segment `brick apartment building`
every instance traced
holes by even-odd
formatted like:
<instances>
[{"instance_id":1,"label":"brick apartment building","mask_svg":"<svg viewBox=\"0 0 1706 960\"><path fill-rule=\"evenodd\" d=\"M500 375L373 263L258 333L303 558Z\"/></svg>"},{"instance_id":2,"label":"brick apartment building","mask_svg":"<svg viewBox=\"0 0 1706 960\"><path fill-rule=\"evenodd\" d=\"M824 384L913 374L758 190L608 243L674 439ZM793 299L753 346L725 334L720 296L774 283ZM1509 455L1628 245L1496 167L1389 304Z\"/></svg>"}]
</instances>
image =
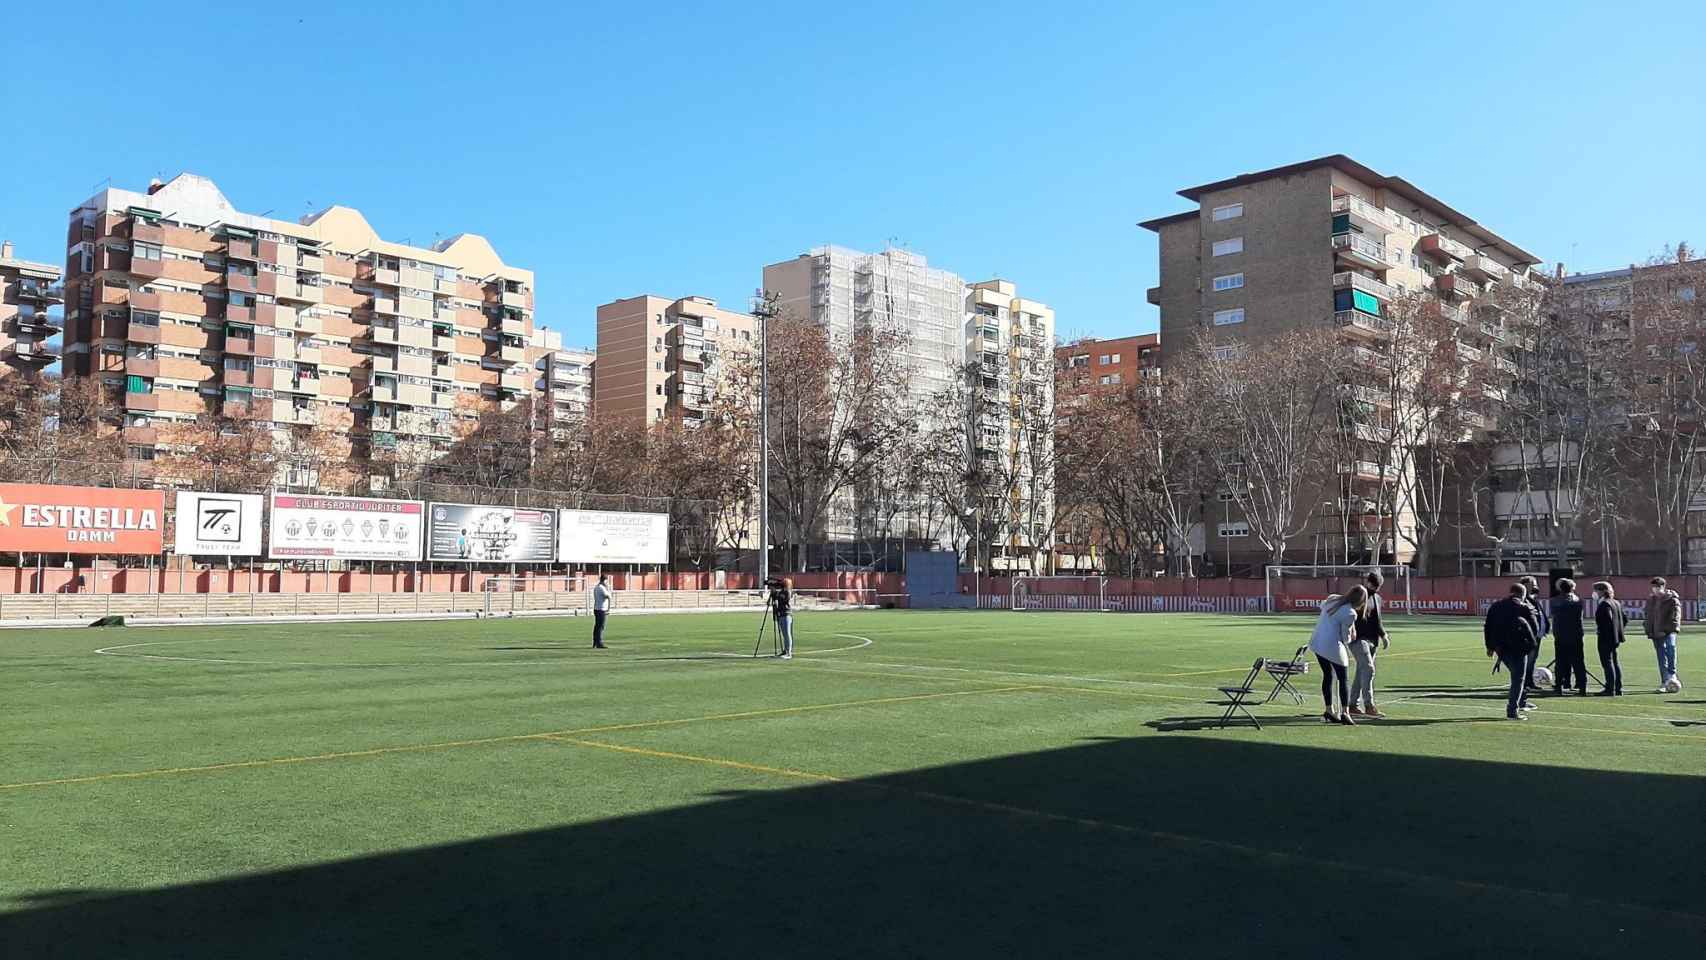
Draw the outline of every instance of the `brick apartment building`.
<instances>
[{"instance_id":1,"label":"brick apartment building","mask_svg":"<svg viewBox=\"0 0 1706 960\"><path fill-rule=\"evenodd\" d=\"M452 420L483 401L509 406L535 391L537 364L546 351L528 348L534 333L532 272L506 264L485 238L460 234L427 248L383 240L357 210L337 205L294 222L238 211L209 179L186 173L142 191L107 188L71 210L66 253L64 368L68 376L96 377L111 390L127 456L146 461L155 453L158 425L221 413L254 417L283 438L308 425L327 424L349 434L358 455L408 449L427 460L450 444Z\"/></svg>"}]
</instances>

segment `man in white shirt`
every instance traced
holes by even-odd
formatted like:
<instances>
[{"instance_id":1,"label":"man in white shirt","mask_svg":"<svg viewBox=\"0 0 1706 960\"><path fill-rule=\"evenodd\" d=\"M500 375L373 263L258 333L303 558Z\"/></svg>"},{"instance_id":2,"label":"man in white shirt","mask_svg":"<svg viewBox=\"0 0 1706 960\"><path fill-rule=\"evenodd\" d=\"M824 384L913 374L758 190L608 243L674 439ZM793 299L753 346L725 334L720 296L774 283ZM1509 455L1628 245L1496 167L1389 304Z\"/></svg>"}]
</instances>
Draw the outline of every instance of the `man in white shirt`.
<instances>
[{"instance_id":1,"label":"man in white shirt","mask_svg":"<svg viewBox=\"0 0 1706 960\"><path fill-rule=\"evenodd\" d=\"M603 638L606 619L612 603L613 593L608 584L608 575L601 575L593 590L593 608L595 620L593 635L593 648L598 649L606 649Z\"/></svg>"}]
</instances>

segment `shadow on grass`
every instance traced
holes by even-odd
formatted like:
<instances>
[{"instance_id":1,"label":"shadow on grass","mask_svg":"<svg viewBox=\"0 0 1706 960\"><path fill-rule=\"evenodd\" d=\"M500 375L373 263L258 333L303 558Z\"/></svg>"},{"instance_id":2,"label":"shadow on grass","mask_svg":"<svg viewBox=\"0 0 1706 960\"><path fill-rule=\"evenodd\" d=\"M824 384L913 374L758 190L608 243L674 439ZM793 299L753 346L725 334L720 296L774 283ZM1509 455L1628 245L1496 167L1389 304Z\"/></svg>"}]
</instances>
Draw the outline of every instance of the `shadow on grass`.
<instances>
[{"instance_id":1,"label":"shadow on grass","mask_svg":"<svg viewBox=\"0 0 1706 960\"><path fill-rule=\"evenodd\" d=\"M1653 855L1652 824L1663 823L1671 851L1706 849L1706 779L1273 745L1230 730L1226 736L1147 735L859 780L809 785L752 771L754 789L718 790L700 804L627 817L135 893L44 892L0 915L0 944L16 957L849 956L1227 957L1290 956L1468 957L1498 952L1518 933L1521 956L1697 955L1706 925L1698 895L1698 857ZM1580 818L1585 829L1535 832L1532 803ZM1510 927L1513 909L1528 917L1572 916L1575 921ZM583 746L563 744L556 760L570 779ZM1355 904L1354 916L1325 916L1311 903ZM636 775L682 759L637 758Z\"/></svg>"}]
</instances>

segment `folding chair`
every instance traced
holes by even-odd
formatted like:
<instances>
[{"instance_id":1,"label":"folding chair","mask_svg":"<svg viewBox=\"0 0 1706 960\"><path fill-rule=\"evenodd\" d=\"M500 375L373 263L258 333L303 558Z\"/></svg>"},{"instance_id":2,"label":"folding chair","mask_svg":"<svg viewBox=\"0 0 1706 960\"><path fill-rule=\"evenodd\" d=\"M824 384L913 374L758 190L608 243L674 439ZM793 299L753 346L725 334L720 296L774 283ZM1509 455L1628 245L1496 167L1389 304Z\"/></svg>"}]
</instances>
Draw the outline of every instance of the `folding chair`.
<instances>
[{"instance_id":1,"label":"folding chair","mask_svg":"<svg viewBox=\"0 0 1706 960\"><path fill-rule=\"evenodd\" d=\"M1264 660L1264 670L1274 681L1275 685L1263 703L1271 703L1283 691L1289 694L1297 704L1305 703L1305 698L1292 683L1292 678L1308 674L1309 664L1305 656L1308 645L1298 647L1291 660Z\"/></svg>"},{"instance_id":2,"label":"folding chair","mask_svg":"<svg viewBox=\"0 0 1706 960\"><path fill-rule=\"evenodd\" d=\"M1266 659L1258 658L1253 664L1248 674L1240 686L1216 688L1227 698L1223 702L1226 708L1219 725L1223 729L1230 721L1236 712L1242 712L1259 731L1261 725L1248 710L1246 705L1253 702L1255 693L1254 684L1259 677Z\"/></svg>"}]
</instances>

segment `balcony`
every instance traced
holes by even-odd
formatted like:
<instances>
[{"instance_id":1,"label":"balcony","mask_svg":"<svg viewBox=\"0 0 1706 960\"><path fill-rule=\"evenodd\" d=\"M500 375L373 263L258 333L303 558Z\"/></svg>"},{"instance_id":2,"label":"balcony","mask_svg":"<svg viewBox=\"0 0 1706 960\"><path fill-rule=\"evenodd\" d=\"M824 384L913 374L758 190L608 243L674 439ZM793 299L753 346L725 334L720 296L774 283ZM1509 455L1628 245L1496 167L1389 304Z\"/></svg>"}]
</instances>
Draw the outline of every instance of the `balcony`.
<instances>
[{"instance_id":1,"label":"balcony","mask_svg":"<svg viewBox=\"0 0 1706 960\"><path fill-rule=\"evenodd\" d=\"M1350 271L1344 271L1333 274L1332 281L1334 290L1351 289L1365 292L1382 300L1390 302L1394 298L1395 290L1392 286L1378 279Z\"/></svg>"},{"instance_id":2,"label":"balcony","mask_svg":"<svg viewBox=\"0 0 1706 960\"><path fill-rule=\"evenodd\" d=\"M373 300L371 309L375 314L396 315L399 313L398 302L395 298L391 298L376 296Z\"/></svg>"},{"instance_id":3,"label":"balcony","mask_svg":"<svg viewBox=\"0 0 1706 960\"><path fill-rule=\"evenodd\" d=\"M288 385L284 385L278 388L296 393L313 396L318 396L321 391L321 380L316 377L297 377L292 379Z\"/></svg>"},{"instance_id":4,"label":"balcony","mask_svg":"<svg viewBox=\"0 0 1706 960\"><path fill-rule=\"evenodd\" d=\"M1367 232L1375 232L1382 235L1398 229L1398 224L1385 210L1353 195L1343 195L1333 199L1331 208L1335 218L1335 226L1353 224Z\"/></svg>"},{"instance_id":5,"label":"balcony","mask_svg":"<svg viewBox=\"0 0 1706 960\"><path fill-rule=\"evenodd\" d=\"M126 392L124 395L125 407L127 411L152 412L159 410L159 398L152 392Z\"/></svg>"},{"instance_id":6,"label":"balcony","mask_svg":"<svg viewBox=\"0 0 1706 960\"><path fill-rule=\"evenodd\" d=\"M527 299L525 293L511 291L505 291L501 296L501 302L503 306L516 309L525 309L527 306Z\"/></svg>"},{"instance_id":7,"label":"balcony","mask_svg":"<svg viewBox=\"0 0 1706 960\"><path fill-rule=\"evenodd\" d=\"M59 332L59 325L47 314L38 312L30 314L17 314L6 319L5 328L15 333L20 333L43 337L51 336Z\"/></svg>"},{"instance_id":8,"label":"balcony","mask_svg":"<svg viewBox=\"0 0 1706 960\"><path fill-rule=\"evenodd\" d=\"M1478 328L1482 334L1495 341L1502 341L1506 335L1502 323L1491 320L1481 320L1478 324Z\"/></svg>"},{"instance_id":9,"label":"balcony","mask_svg":"<svg viewBox=\"0 0 1706 960\"><path fill-rule=\"evenodd\" d=\"M500 375L499 384L501 388L518 391L523 391L529 389L529 378L524 374L505 372Z\"/></svg>"},{"instance_id":10,"label":"balcony","mask_svg":"<svg viewBox=\"0 0 1706 960\"><path fill-rule=\"evenodd\" d=\"M1386 258L1386 248L1383 244L1353 232L1335 233L1330 241L1338 262L1378 270L1387 270L1390 266Z\"/></svg>"},{"instance_id":11,"label":"balcony","mask_svg":"<svg viewBox=\"0 0 1706 960\"><path fill-rule=\"evenodd\" d=\"M226 253L227 257L245 260L254 261L258 260L256 244L251 240L236 238L229 238Z\"/></svg>"},{"instance_id":12,"label":"balcony","mask_svg":"<svg viewBox=\"0 0 1706 960\"><path fill-rule=\"evenodd\" d=\"M159 344L161 340L161 330L157 324L149 324L133 321L127 324L125 336L128 341L140 344Z\"/></svg>"},{"instance_id":13,"label":"balcony","mask_svg":"<svg viewBox=\"0 0 1706 960\"><path fill-rule=\"evenodd\" d=\"M399 285L400 278L399 271L395 269L377 268L373 272L373 282L380 284L395 287Z\"/></svg>"},{"instance_id":14,"label":"balcony","mask_svg":"<svg viewBox=\"0 0 1706 960\"><path fill-rule=\"evenodd\" d=\"M1498 370L1507 374L1514 375L1518 372L1518 366L1514 361L1505 356L1495 355L1492 362L1493 367Z\"/></svg>"},{"instance_id":15,"label":"balcony","mask_svg":"<svg viewBox=\"0 0 1706 960\"><path fill-rule=\"evenodd\" d=\"M1439 274L1435 279L1436 289L1441 296L1459 300L1470 300L1480 297L1484 290L1476 283L1460 274L1454 273Z\"/></svg>"},{"instance_id":16,"label":"balcony","mask_svg":"<svg viewBox=\"0 0 1706 960\"><path fill-rule=\"evenodd\" d=\"M1392 408L1392 401L1387 391L1381 389L1362 385L1348 384L1341 387L1341 395L1347 399L1360 403L1379 408Z\"/></svg>"},{"instance_id":17,"label":"balcony","mask_svg":"<svg viewBox=\"0 0 1706 960\"><path fill-rule=\"evenodd\" d=\"M1360 461L1338 463L1337 473L1342 476L1353 476L1358 479L1381 480L1382 467L1376 462ZM1395 478L1389 475L1386 480L1390 482ZM1388 473L1392 472L1389 468Z\"/></svg>"},{"instance_id":18,"label":"balcony","mask_svg":"<svg viewBox=\"0 0 1706 960\"><path fill-rule=\"evenodd\" d=\"M1161 286L1156 286L1147 289L1146 294L1146 298L1148 303L1159 306L1161 301Z\"/></svg>"},{"instance_id":19,"label":"balcony","mask_svg":"<svg viewBox=\"0 0 1706 960\"><path fill-rule=\"evenodd\" d=\"M1472 251L1464 245L1437 232L1422 236L1418 244L1419 252L1443 264L1461 261L1472 255Z\"/></svg>"},{"instance_id":20,"label":"balcony","mask_svg":"<svg viewBox=\"0 0 1706 960\"><path fill-rule=\"evenodd\" d=\"M17 298L21 301L29 301L42 304L62 304L64 300L64 288L62 284L45 282L35 278L19 278L15 288Z\"/></svg>"},{"instance_id":21,"label":"balcony","mask_svg":"<svg viewBox=\"0 0 1706 960\"><path fill-rule=\"evenodd\" d=\"M145 377L151 379L160 376L160 364L158 359L138 357L126 357L124 371L127 375Z\"/></svg>"},{"instance_id":22,"label":"balcony","mask_svg":"<svg viewBox=\"0 0 1706 960\"><path fill-rule=\"evenodd\" d=\"M524 320L506 315L500 322L500 329L503 333L515 336L525 336L526 332L526 324Z\"/></svg>"},{"instance_id":23,"label":"balcony","mask_svg":"<svg viewBox=\"0 0 1706 960\"><path fill-rule=\"evenodd\" d=\"M225 318L227 322L250 324L255 323L255 311L253 307L231 305L226 307Z\"/></svg>"},{"instance_id":24,"label":"balcony","mask_svg":"<svg viewBox=\"0 0 1706 960\"><path fill-rule=\"evenodd\" d=\"M525 356L525 346L505 344L499 348L498 356L507 363L517 363L524 362Z\"/></svg>"},{"instance_id":25,"label":"balcony","mask_svg":"<svg viewBox=\"0 0 1706 960\"><path fill-rule=\"evenodd\" d=\"M1463 259L1459 272L1478 282L1485 284L1503 280L1509 277L1508 269L1496 261L1483 255L1473 253Z\"/></svg>"},{"instance_id":26,"label":"balcony","mask_svg":"<svg viewBox=\"0 0 1706 960\"><path fill-rule=\"evenodd\" d=\"M1356 310L1342 310L1333 314L1334 323L1349 334L1376 339L1381 339L1390 334L1394 326L1390 319Z\"/></svg>"},{"instance_id":27,"label":"balcony","mask_svg":"<svg viewBox=\"0 0 1706 960\"><path fill-rule=\"evenodd\" d=\"M232 271L227 273L227 287L229 291L248 293L252 294L257 292L257 280L255 275Z\"/></svg>"},{"instance_id":28,"label":"balcony","mask_svg":"<svg viewBox=\"0 0 1706 960\"><path fill-rule=\"evenodd\" d=\"M1352 346L1350 350L1350 356L1354 364L1365 369L1385 369L1389 363L1386 355L1378 351L1362 346Z\"/></svg>"},{"instance_id":29,"label":"balcony","mask_svg":"<svg viewBox=\"0 0 1706 960\"><path fill-rule=\"evenodd\" d=\"M1459 341L1454 344L1456 356L1461 360L1477 364L1486 358L1485 352L1464 342Z\"/></svg>"},{"instance_id":30,"label":"balcony","mask_svg":"<svg viewBox=\"0 0 1706 960\"><path fill-rule=\"evenodd\" d=\"M6 345L2 359L24 365L43 365L50 364L59 358L47 343L39 341L20 341Z\"/></svg>"},{"instance_id":31,"label":"balcony","mask_svg":"<svg viewBox=\"0 0 1706 960\"><path fill-rule=\"evenodd\" d=\"M1473 411L1463 411L1462 416L1463 423L1472 430L1486 430L1490 428L1491 424L1490 418L1483 414Z\"/></svg>"}]
</instances>

